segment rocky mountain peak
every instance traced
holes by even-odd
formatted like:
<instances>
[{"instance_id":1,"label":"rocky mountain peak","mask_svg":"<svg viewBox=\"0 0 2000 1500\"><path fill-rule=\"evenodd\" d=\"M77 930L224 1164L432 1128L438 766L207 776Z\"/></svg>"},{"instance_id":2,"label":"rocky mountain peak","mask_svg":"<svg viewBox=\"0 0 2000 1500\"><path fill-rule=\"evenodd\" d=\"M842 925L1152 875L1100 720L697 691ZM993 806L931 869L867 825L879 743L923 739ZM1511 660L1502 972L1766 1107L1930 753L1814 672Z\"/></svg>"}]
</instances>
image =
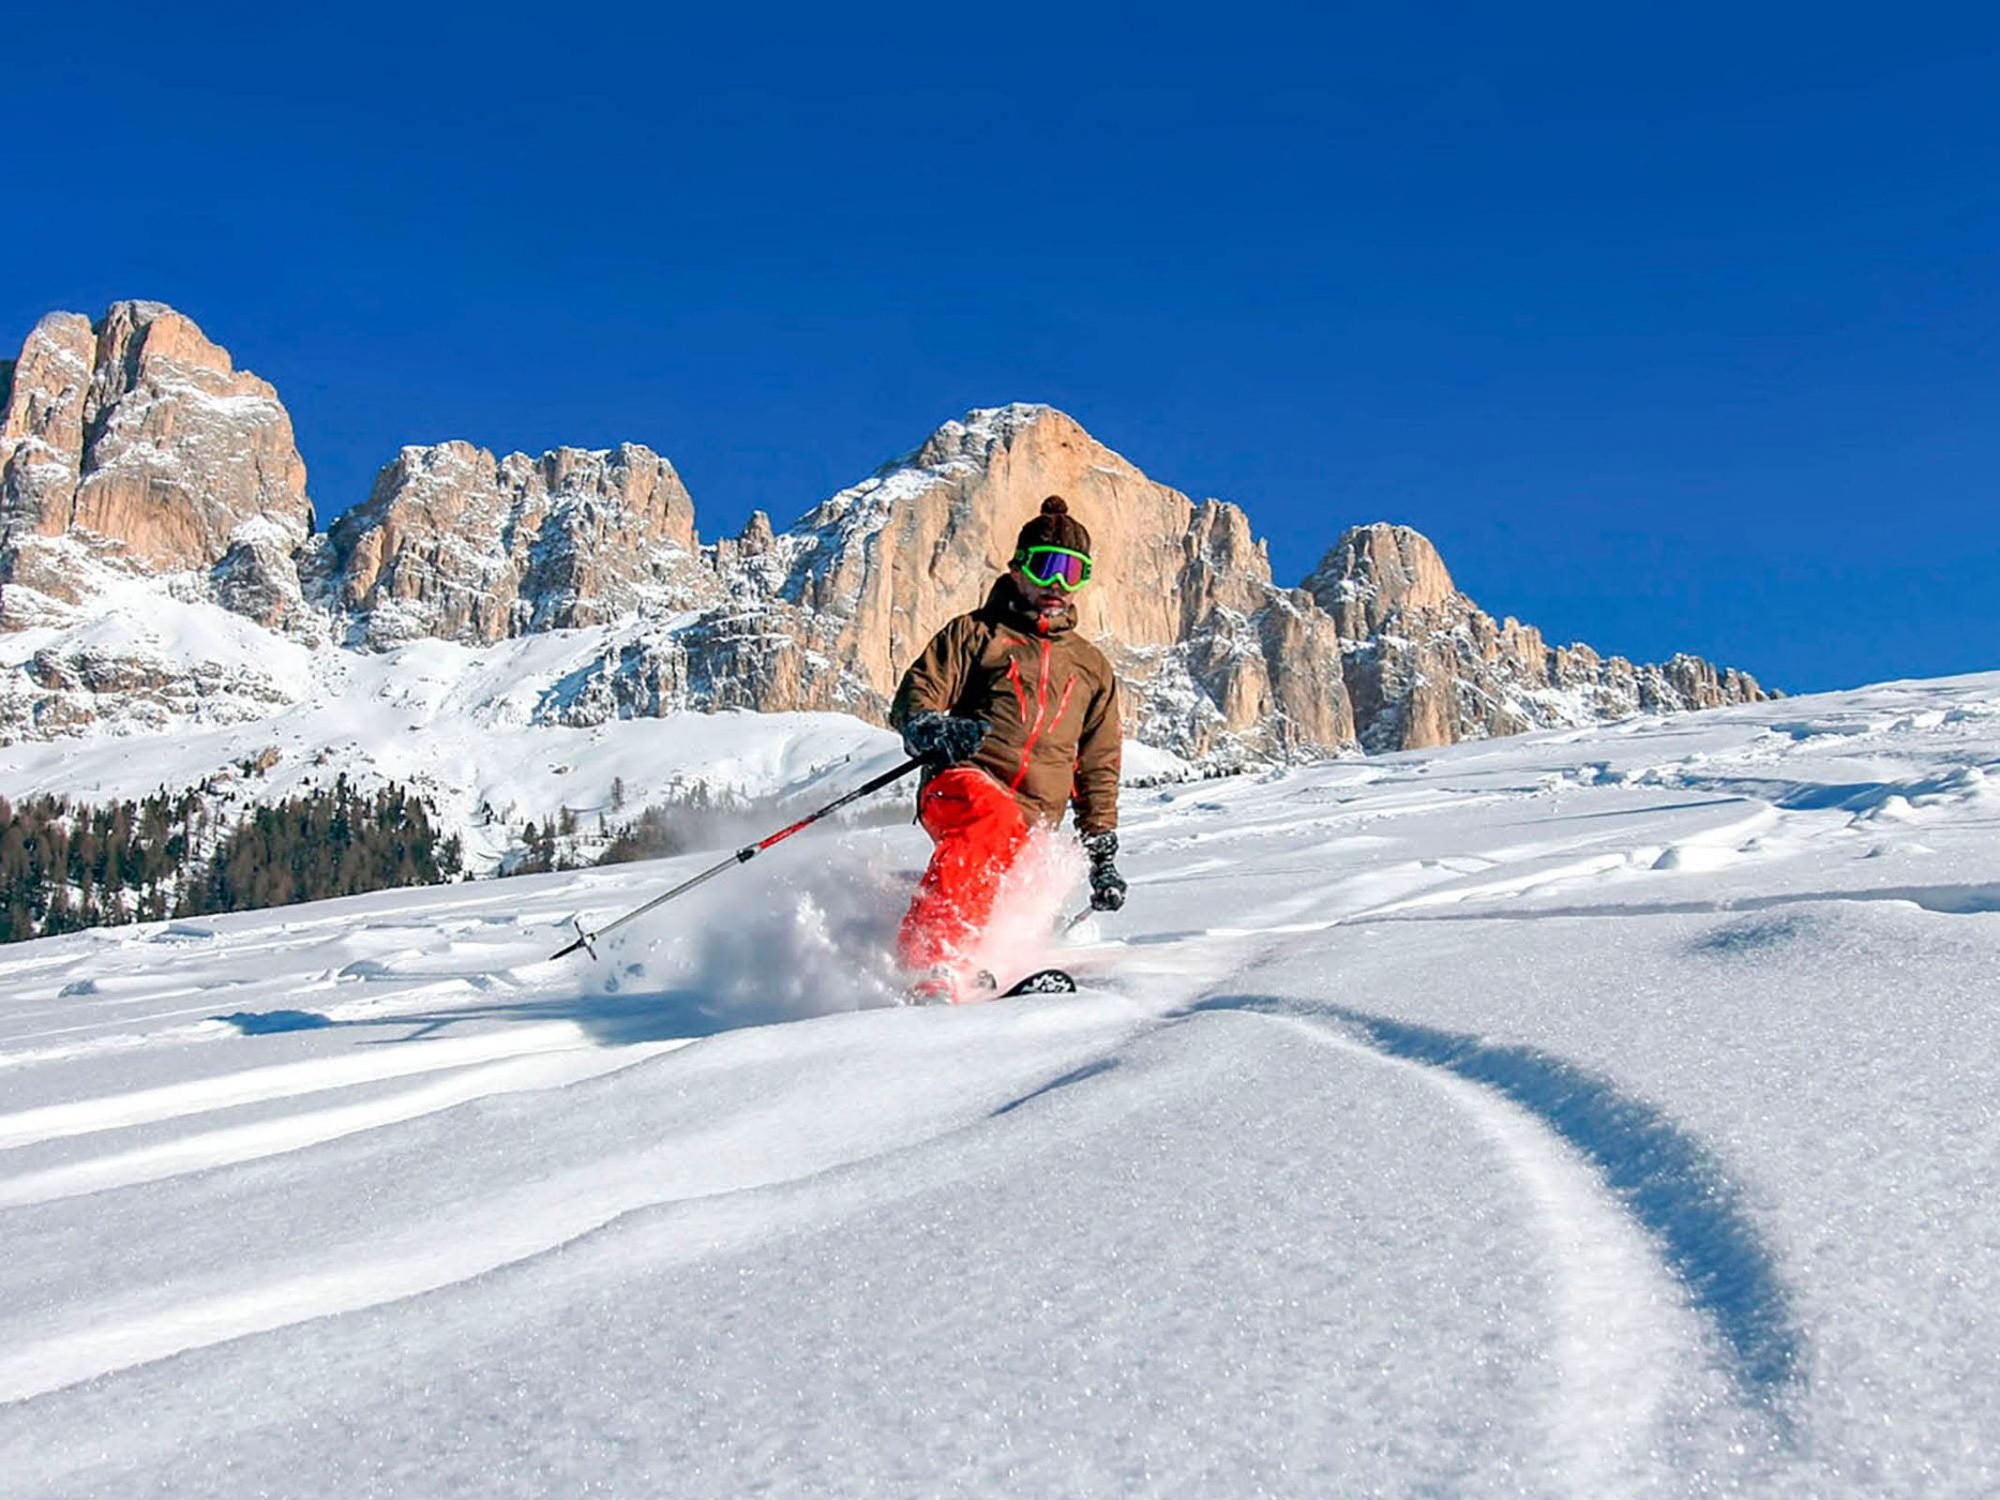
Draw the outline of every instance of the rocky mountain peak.
<instances>
[{"instance_id":1,"label":"rocky mountain peak","mask_svg":"<svg viewBox=\"0 0 2000 1500\"><path fill-rule=\"evenodd\" d=\"M56 313L42 319L23 344L0 420L0 623L61 616L88 592L94 567L146 573L205 572L237 552L236 571L252 568L258 548L276 531L295 549L311 534L315 523L290 419L271 386L235 365L192 321L160 303L117 302L95 326L79 314Z\"/></svg>"},{"instance_id":2,"label":"rocky mountain peak","mask_svg":"<svg viewBox=\"0 0 2000 1500\"><path fill-rule=\"evenodd\" d=\"M1379 522L1349 530L1302 585L1340 624L1343 637L1360 640L1410 620L1428 620L1460 607L1461 598L1439 553L1428 539L1410 527Z\"/></svg>"},{"instance_id":3,"label":"rocky mountain peak","mask_svg":"<svg viewBox=\"0 0 2000 1500\"><path fill-rule=\"evenodd\" d=\"M361 618L363 639L376 647L430 635L476 645L534 631L602 625L646 604L682 609L704 597L692 500L671 463L644 446L629 443L612 450L555 449L535 458L519 452L502 457L456 440L427 447L406 447L378 475L368 501L337 519L329 534L329 561L339 604Z\"/></svg>"},{"instance_id":4,"label":"rocky mountain peak","mask_svg":"<svg viewBox=\"0 0 2000 1500\"><path fill-rule=\"evenodd\" d=\"M1376 523L1347 532L1308 578L1303 588L1338 627L1343 675L1355 708L1363 747L1373 751L1412 749L1650 711L1675 711L1762 699L1766 695L1752 677L1684 656L1659 666L1637 666L1621 657L1602 658L1586 645L1550 649L1538 631L1509 618L1498 622L1457 589L1432 542L1407 526Z\"/></svg>"},{"instance_id":5,"label":"rocky mountain peak","mask_svg":"<svg viewBox=\"0 0 2000 1500\"><path fill-rule=\"evenodd\" d=\"M1015 403L1002 407L974 409L960 419L944 422L915 452L885 468L926 468L957 461L986 462L996 450L1006 448L1031 428L1048 419L1072 420L1049 406L1032 403Z\"/></svg>"}]
</instances>

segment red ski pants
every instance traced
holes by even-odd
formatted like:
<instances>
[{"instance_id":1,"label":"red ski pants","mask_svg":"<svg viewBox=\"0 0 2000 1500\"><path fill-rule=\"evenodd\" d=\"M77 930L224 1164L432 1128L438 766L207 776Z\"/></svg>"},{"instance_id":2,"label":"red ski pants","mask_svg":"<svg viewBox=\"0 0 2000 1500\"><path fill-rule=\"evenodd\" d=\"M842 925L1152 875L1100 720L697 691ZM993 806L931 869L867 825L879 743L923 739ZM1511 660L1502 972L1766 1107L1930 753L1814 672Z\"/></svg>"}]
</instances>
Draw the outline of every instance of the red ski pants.
<instances>
[{"instance_id":1,"label":"red ski pants","mask_svg":"<svg viewBox=\"0 0 2000 1500\"><path fill-rule=\"evenodd\" d=\"M898 947L901 961L912 970L963 963L991 917L1001 882L1027 839L1028 825L1018 802L1006 787L982 770L962 766L942 770L927 782L919 796L918 820L935 842L932 856L900 929Z\"/></svg>"}]
</instances>

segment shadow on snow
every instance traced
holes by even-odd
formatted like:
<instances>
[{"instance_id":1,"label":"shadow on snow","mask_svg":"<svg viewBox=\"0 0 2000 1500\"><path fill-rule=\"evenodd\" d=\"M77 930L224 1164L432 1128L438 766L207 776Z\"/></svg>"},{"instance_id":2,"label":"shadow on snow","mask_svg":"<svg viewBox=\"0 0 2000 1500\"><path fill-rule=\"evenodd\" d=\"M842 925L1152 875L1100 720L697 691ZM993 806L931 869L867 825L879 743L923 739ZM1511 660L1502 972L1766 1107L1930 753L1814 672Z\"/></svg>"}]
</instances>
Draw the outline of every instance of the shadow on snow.
<instances>
[{"instance_id":1,"label":"shadow on snow","mask_svg":"<svg viewBox=\"0 0 2000 1500\"><path fill-rule=\"evenodd\" d=\"M690 989L619 995L576 994L538 999L337 1019L312 1011L284 1010L222 1014L210 1018L230 1025L245 1037L329 1029L371 1031L386 1028L411 1028L399 1035L357 1038L361 1045L390 1045L427 1039L460 1024L572 1021L597 1045L616 1046L708 1036L791 1017L716 1011L713 997Z\"/></svg>"},{"instance_id":2,"label":"shadow on snow","mask_svg":"<svg viewBox=\"0 0 2000 1500\"><path fill-rule=\"evenodd\" d=\"M1020 1109L1032 1102L1065 1088L1114 1071L1118 1067L1117 1059L1103 1058L1089 1063L1062 1075L999 1107L992 1112L992 1118L998 1118Z\"/></svg>"}]
</instances>

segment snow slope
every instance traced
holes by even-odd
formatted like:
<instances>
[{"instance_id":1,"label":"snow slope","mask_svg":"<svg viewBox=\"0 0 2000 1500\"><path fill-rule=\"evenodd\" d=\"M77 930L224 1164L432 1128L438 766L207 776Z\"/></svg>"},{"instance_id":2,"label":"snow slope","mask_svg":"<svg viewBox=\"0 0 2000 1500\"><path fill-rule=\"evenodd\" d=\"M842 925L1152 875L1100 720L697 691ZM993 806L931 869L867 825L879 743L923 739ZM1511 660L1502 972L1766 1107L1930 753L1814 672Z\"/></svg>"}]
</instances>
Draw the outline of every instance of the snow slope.
<instances>
[{"instance_id":1,"label":"snow slope","mask_svg":"<svg viewBox=\"0 0 2000 1500\"><path fill-rule=\"evenodd\" d=\"M907 1011L878 959L924 851L913 828L806 833L557 966L572 913L596 926L714 861L716 855L74 935L0 950L0 1464L8 1495L1992 1495L2000 1465L2000 673L1127 793L1130 906L1062 953L1087 984L1079 998ZM853 781L895 753L854 728Z\"/></svg>"},{"instance_id":2,"label":"snow slope","mask_svg":"<svg viewBox=\"0 0 2000 1500\"><path fill-rule=\"evenodd\" d=\"M539 714L546 701L603 659L636 627L542 632L477 649L426 639L383 653L313 650L271 635L214 607L153 598L133 583L130 598L97 622L84 646L127 659L152 659L203 711L161 712L157 723L105 722L83 737L0 742L0 793L15 799L50 792L92 803L141 798L160 788L209 787L215 821L226 826L251 807L332 785L343 774L366 789L394 780L433 800L441 832L461 837L469 871L488 876L523 849L522 830L570 811L587 837L603 816L614 828L640 809L695 783L746 798L784 797L815 805L845 791L853 766L892 743L888 734L844 714L731 712L616 719L585 727L549 724ZM27 660L59 637L54 631L21 631L0 637L0 669ZM1177 774L1185 767L1172 753L1132 743L1127 754L1128 774ZM237 684L233 693L212 690L218 681ZM255 712L240 707L244 697L261 701Z\"/></svg>"}]
</instances>

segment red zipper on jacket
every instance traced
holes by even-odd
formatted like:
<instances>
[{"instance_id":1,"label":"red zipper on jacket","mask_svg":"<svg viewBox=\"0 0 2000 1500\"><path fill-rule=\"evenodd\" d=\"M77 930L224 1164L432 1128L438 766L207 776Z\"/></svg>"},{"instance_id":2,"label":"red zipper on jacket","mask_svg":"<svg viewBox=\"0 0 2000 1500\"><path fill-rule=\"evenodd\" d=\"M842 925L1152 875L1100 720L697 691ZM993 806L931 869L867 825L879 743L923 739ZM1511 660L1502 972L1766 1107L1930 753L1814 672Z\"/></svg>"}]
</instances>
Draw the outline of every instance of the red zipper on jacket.
<instances>
[{"instance_id":1,"label":"red zipper on jacket","mask_svg":"<svg viewBox=\"0 0 2000 1500\"><path fill-rule=\"evenodd\" d=\"M1045 637L1041 645L1041 669L1038 682L1036 715L1025 744L1019 769L1010 786L1010 791L1018 792L1028 773L1033 750L1045 727L1047 681L1051 644ZM1075 680L1073 674L1067 681L1059 702L1055 717L1047 722L1051 726L1060 720L1070 698ZM1014 681L1025 718L1025 695L1021 687L1017 660L1010 656L1010 676Z\"/></svg>"},{"instance_id":2,"label":"red zipper on jacket","mask_svg":"<svg viewBox=\"0 0 2000 1500\"><path fill-rule=\"evenodd\" d=\"M1028 716L1028 708L1025 690L1021 681L1018 661L1009 653L1009 677L1016 693L1021 719L1025 722Z\"/></svg>"}]
</instances>

